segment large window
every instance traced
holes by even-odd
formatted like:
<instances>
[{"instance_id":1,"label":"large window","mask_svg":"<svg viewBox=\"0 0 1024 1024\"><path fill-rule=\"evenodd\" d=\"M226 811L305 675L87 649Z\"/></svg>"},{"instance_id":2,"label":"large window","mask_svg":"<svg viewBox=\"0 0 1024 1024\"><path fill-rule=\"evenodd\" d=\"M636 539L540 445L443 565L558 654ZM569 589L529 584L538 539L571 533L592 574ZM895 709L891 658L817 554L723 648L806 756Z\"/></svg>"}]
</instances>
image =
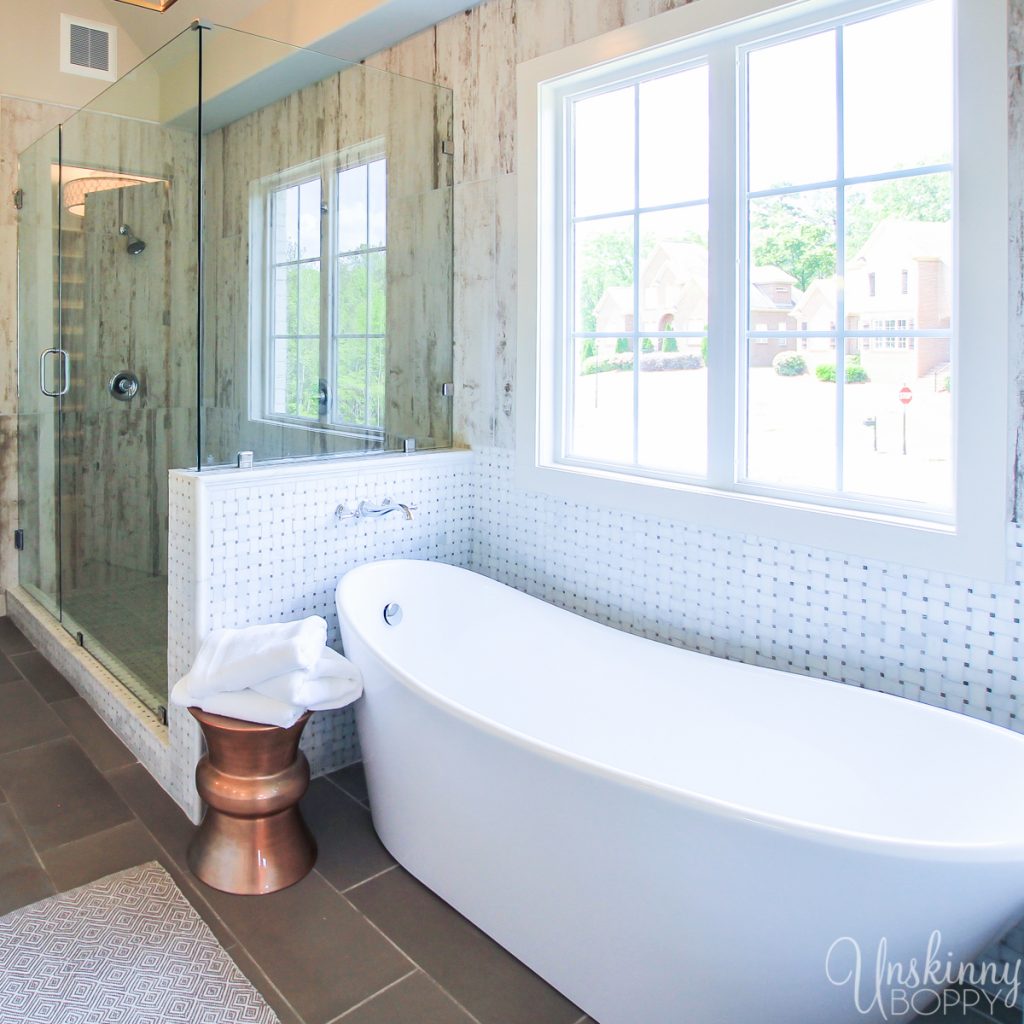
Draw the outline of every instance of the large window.
<instances>
[{"instance_id":1,"label":"large window","mask_svg":"<svg viewBox=\"0 0 1024 1024\"><path fill-rule=\"evenodd\" d=\"M524 65L519 94L531 159L520 196L535 234L523 247L523 365L534 372L524 391L521 468L534 486L804 539L844 550L896 554L900 527L919 531L902 549L926 551L935 537L967 538L974 492L984 471L1001 517L1006 463L972 450L983 429L1005 449L1005 425L976 405L982 382L1005 389L1005 179L969 147L968 138L1006 150L1005 101L995 94L1000 60L1005 70L1005 17L997 0L976 0L958 20L958 0L810 3L794 6L755 0L727 0L671 12L644 25L648 45L637 51L636 31L605 36L590 48L603 62L587 62L587 45ZM995 49L992 74L976 67L985 46Z\"/></svg>"},{"instance_id":2,"label":"large window","mask_svg":"<svg viewBox=\"0 0 1024 1024\"><path fill-rule=\"evenodd\" d=\"M368 435L380 435L384 426L386 311L386 163L380 152L363 150L291 171L258 184L254 193L253 355L255 368L251 402L259 417Z\"/></svg>"}]
</instances>

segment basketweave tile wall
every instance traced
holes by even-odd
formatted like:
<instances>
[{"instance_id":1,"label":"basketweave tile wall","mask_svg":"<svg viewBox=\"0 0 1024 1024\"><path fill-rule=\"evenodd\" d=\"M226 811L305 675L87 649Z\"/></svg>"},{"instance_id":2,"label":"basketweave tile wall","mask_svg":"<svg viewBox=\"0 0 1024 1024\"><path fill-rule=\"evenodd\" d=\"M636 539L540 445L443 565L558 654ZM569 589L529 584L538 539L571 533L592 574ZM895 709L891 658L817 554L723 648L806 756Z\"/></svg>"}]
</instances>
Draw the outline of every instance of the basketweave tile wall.
<instances>
[{"instance_id":1,"label":"basketweave tile wall","mask_svg":"<svg viewBox=\"0 0 1024 1024\"><path fill-rule=\"evenodd\" d=\"M999 586L807 548L532 494L514 487L511 451L490 447L474 454L422 455L404 466L398 460L281 472L178 474L179 485L172 489L169 678L182 676L196 653L198 639L214 628L324 614L332 645L339 645L333 589L344 570L368 560L394 557L430 558L467 566L555 604L618 628L711 655L838 680L960 711L1020 731L1021 583L1024 578L1024 530L1011 526L1007 544L1013 582ZM359 757L350 714L318 715L307 731L307 752L315 771L326 771ZM337 522L333 510L342 499L379 501L385 497L418 502L417 518ZM202 540L198 550L190 550L189 534L197 522Z\"/></svg>"},{"instance_id":2,"label":"basketweave tile wall","mask_svg":"<svg viewBox=\"0 0 1024 1024\"><path fill-rule=\"evenodd\" d=\"M1024 581L1024 530L1011 526L1007 540L1012 582L996 585L750 536L740 535L523 492L513 483L513 452L492 447L477 452L472 568L550 602L629 632L719 657L837 680L959 711L1024 732L1018 708L1024 697L1021 681L1021 586Z\"/></svg>"},{"instance_id":3,"label":"basketweave tile wall","mask_svg":"<svg viewBox=\"0 0 1024 1024\"><path fill-rule=\"evenodd\" d=\"M329 645L341 649L334 597L337 581L346 570L369 560L403 557L440 560L464 566L470 563L474 479L472 454L465 452L351 462L335 461L256 470L171 474L168 676L172 683L189 669L202 638L212 629L282 621L315 614L327 619ZM352 709L314 714L301 741L315 777L360 759ZM182 708L168 709L172 738L180 733L176 777L170 792L195 820L201 811L192 780L200 742L197 726ZM380 519L338 521L333 513L342 500L379 502L386 498L418 506L412 522L396 515Z\"/></svg>"}]
</instances>

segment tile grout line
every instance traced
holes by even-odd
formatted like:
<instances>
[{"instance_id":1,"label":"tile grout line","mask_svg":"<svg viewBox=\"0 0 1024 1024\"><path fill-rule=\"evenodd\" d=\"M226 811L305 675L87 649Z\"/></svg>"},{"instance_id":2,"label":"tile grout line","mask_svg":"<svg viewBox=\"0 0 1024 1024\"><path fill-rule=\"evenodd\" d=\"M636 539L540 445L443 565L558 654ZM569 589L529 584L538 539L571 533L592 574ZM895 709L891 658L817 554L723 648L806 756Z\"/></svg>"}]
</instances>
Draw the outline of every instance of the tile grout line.
<instances>
[{"instance_id":1,"label":"tile grout line","mask_svg":"<svg viewBox=\"0 0 1024 1024\"><path fill-rule=\"evenodd\" d=\"M296 1018L299 1021L305 1024L305 1019L298 1012L292 1004L266 974L257 961L248 951L244 944L216 910L211 905L197 886L190 886L191 890L213 918L220 924L228 935L232 937L232 942L226 948L211 928L189 898L188 893L182 892L183 896L201 918L217 944L227 952L229 948L239 947L251 961L256 968L267 985L271 989L280 997L281 1001ZM159 851L167 857L168 861L185 874L186 872L181 867L173 856L159 838L139 816L129 806L129 810L132 810L135 819L139 821L144 830L149 836ZM245 976L244 971L241 970L236 961L232 957L232 962L239 971ZM254 984L253 986L257 992L261 991ZM175 880L175 886L182 890ZM161 865L166 871L167 868ZM131 766L121 766L126 768Z\"/></svg>"},{"instance_id":2,"label":"tile grout line","mask_svg":"<svg viewBox=\"0 0 1024 1024\"><path fill-rule=\"evenodd\" d=\"M365 810L370 810L369 804L361 800L338 782L331 777L334 773L323 774L317 778L323 778L347 797ZM337 769L338 772L345 769Z\"/></svg>"},{"instance_id":3,"label":"tile grout line","mask_svg":"<svg viewBox=\"0 0 1024 1024\"><path fill-rule=\"evenodd\" d=\"M343 895L380 877L394 870L399 866L396 862L388 867L358 882L343 889L338 889L334 887L339 894Z\"/></svg>"},{"instance_id":4,"label":"tile grout line","mask_svg":"<svg viewBox=\"0 0 1024 1024\"><path fill-rule=\"evenodd\" d=\"M55 895L59 895L60 892L44 863L34 841L19 816L17 810L9 798L5 804L8 808L17 825L22 832L35 858L44 877L53 889Z\"/></svg>"},{"instance_id":5,"label":"tile grout line","mask_svg":"<svg viewBox=\"0 0 1024 1024\"><path fill-rule=\"evenodd\" d=\"M419 972L419 968L415 967L394 981L383 987L347 1009L336 1017L330 1019L326 1024L335 1024L383 994Z\"/></svg>"},{"instance_id":6,"label":"tile grout line","mask_svg":"<svg viewBox=\"0 0 1024 1024\"><path fill-rule=\"evenodd\" d=\"M474 1024L481 1024L478 1018L473 1014L457 999L428 971L424 968L382 929L371 919L343 893L335 889L339 896L377 932L404 957L428 978L461 1010L467 1015Z\"/></svg>"}]
</instances>

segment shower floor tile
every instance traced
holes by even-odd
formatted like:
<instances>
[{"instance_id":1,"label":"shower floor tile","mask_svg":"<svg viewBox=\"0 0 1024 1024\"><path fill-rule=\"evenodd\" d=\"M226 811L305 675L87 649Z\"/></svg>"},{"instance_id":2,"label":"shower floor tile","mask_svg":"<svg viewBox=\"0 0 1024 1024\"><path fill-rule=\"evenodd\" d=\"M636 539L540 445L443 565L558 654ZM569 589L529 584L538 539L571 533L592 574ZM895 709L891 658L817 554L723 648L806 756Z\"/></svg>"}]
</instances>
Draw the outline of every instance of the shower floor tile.
<instances>
[{"instance_id":1,"label":"shower floor tile","mask_svg":"<svg viewBox=\"0 0 1024 1024\"><path fill-rule=\"evenodd\" d=\"M165 705L167 699L167 578L124 571L114 580L95 586L77 587L63 595L63 611L66 625L74 632L80 629L86 636L86 647L133 691L142 690L137 696L150 706Z\"/></svg>"}]
</instances>

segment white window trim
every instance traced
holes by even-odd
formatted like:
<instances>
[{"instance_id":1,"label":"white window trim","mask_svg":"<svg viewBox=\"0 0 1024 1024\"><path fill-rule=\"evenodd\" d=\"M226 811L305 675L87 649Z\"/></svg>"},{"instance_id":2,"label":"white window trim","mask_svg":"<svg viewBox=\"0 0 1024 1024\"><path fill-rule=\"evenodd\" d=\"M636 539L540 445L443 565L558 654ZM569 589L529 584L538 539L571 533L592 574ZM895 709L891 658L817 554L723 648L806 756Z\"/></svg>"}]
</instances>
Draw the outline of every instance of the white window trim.
<instances>
[{"instance_id":1,"label":"white window trim","mask_svg":"<svg viewBox=\"0 0 1024 1024\"><path fill-rule=\"evenodd\" d=\"M557 290L567 286L558 277L561 216L553 202L562 159L557 129L558 82L573 75L572 93L581 89L579 74L589 69L599 78L608 62L627 59L637 73L672 59L684 60L702 34L739 35L754 16L764 30L797 17L825 19L864 9L863 0L701 0L518 66L519 170L519 307L516 475L519 486L576 501L665 517L870 558L996 581L1005 580L1010 467L1008 320L1009 314L1007 40L1005 0L958 0L957 37L959 93L956 146L959 169L957 194L959 263L956 337L972 358L958 360L955 374L956 464L955 525L735 491L735 480L696 485L556 461L555 399L558 387L559 337ZM709 403L715 403L715 387L736 388L736 344L715 353L722 372L710 387ZM712 253L712 278L735 283L736 238L729 250ZM736 74L719 70L718 90L735 106ZM710 435L708 443L736 452L736 423L732 430ZM711 302L736 305L731 286L720 290ZM711 203L722 184L711 179Z\"/></svg>"},{"instance_id":2,"label":"white window trim","mask_svg":"<svg viewBox=\"0 0 1024 1024\"><path fill-rule=\"evenodd\" d=\"M332 406L336 396L336 355L332 328L337 289L337 252L334 247L337 218L337 172L386 157L385 139L377 138L252 181L249 192L249 420L280 427L380 441L385 435L384 427L343 422L322 417L315 419L274 412L271 399L272 383L270 347L271 270L273 266L270 205L272 194L282 188L320 178L322 185L322 201L328 205L328 223L321 236L321 314L329 329L321 328L321 345L327 345L327 380Z\"/></svg>"}]
</instances>

